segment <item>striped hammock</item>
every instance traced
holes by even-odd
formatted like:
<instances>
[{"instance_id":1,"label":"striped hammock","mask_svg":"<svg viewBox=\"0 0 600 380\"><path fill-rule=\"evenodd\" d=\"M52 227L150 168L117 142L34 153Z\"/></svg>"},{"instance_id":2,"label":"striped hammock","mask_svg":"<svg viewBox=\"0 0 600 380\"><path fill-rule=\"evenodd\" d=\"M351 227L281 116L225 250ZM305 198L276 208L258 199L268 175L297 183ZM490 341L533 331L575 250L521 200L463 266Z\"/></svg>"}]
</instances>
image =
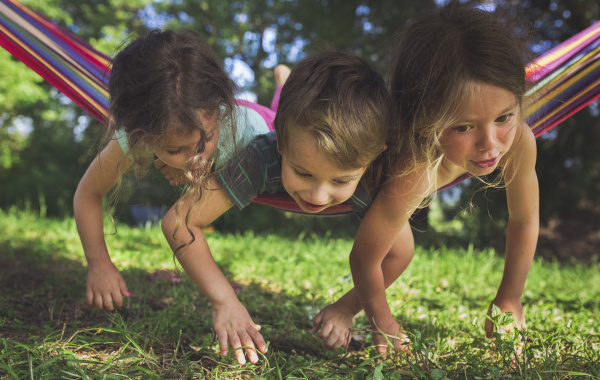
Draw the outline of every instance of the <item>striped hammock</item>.
<instances>
[{"instance_id":1,"label":"striped hammock","mask_svg":"<svg viewBox=\"0 0 600 380\"><path fill-rule=\"evenodd\" d=\"M109 59L72 33L48 20L14 0L0 0L0 45L32 69L102 123L106 121L108 106L107 83L110 72ZM530 99L525 106L525 116L536 136L541 135L600 97L600 21L591 26L545 53L527 66L527 80L534 85L528 93ZM262 194L253 201L287 211L301 212L296 203L285 194ZM339 205L328 208L321 214L336 214L350 212L349 206ZM464 180L465 176L444 187L450 187Z\"/></svg>"}]
</instances>

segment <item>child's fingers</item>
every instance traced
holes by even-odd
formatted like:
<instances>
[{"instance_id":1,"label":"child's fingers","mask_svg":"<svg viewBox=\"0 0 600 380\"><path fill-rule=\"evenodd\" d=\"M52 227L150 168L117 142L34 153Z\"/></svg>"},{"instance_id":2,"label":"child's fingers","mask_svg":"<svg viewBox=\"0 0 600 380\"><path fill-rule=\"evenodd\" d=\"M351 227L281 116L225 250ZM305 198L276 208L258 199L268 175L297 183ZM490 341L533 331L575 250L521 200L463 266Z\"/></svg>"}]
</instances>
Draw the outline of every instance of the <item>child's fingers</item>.
<instances>
[{"instance_id":1,"label":"child's fingers","mask_svg":"<svg viewBox=\"0 0 600 380\"><path fill-rule=\"evenodd\" d=\"M347 335L347 331L342 333L334 329L329 335L327 339L323 344L324 347L330 350L335 350L340 347L346 344Z\"/></svg>"},{"instance_id":2,"label":"child's fingers","mask_svg":"<svg viewBox=\"0 0 600 380\"><path fill-rule=\"evenodd\" d=\"M321 312L317 314L317 315L313 320L313 326L312 331L313 333L317 332L320 328L322 323L323 315L323 313Z\"/></svg>"},{"instance_id":3,"label":"child's fingers","mask_svg":"<svg viewBox=\"0 0 600 380\"><path fill-rule=\"evenodd\" d=\"M240 336L240 340L245 349L247 355L250 361L254 363L258 362L258 356L256 352L254 342L252 337L245 331L241 331L239 335ZM262 341L262 337L258 333L258 336ZM254 327L249 330L254 330Z\"/></svg>"},{"instance_id":4,"label":"child's fingers","mask_svg":"<svg viewBox=\"0 0 600 380\"><path fill-rule=\"evenodd\" d=\"M376 344L376 350L377 354L382 355L382 360L386 360L387 358L386 353L387 355L387 344L385 343L381 344L380 342L380 344Z\"/></svg>"},{"instance_id":5,"label":"child's fingers","mask_svg":"<svg viewBox=\"0 0 600 380\"><path fill-rule=\"evenodd\" d=\"M113 299L111 294L109 293L102 295L102 299L101 297L103 308L105 309L109 311L113 311L114 309ZM101 308L102 310L102 307L100 307Z\"/></svg>"},{"instance_id":6,"label":"child's fingers","mask_svg":"<svg viewBox=\"0 0 600 380\"><path fill-rule=\"evenodd\" d=\"M219 344L220 352L222 356L226 356L228 352L227 348L228 346L228 335L226 330L217 330L216 333L217 339Z\"/></svg>"},{"instance_id":7,"label":"child's fingers","mask_svg":"<svg viewBox=\"0 0 600 380\"><path fill-rule=\"evenodd\" d=\"M247 364L246 363L244 352L242 349L242 344L240 339L237 333L234 333L229 336L229 341L234 351L234 354L238 363L241 365Z\"/></svg>"},{"instance_id":8,"label":"child's fingers","mask_svg":"<svg viewBox=\"0 0 600 380\"><path fill-rule=\"evenodd\" d=\"M250 336L252 341L254 342L256 346L262 353L266 353L268 349L267 350L267 345L259 331L262 327L259 325L254 325L257 326L253 329L250 329L248 332Z\"/></svg>"},{"instance_id":9,"label":"child's fingers","mask_svg":"<svg viewBox=\"0 0 600 380\"><path fill-rule=\"evenodd\" d=\"M333 324L331 323L327 323L327 322L323 324L322 323L321 330L318 335L318 339L322 341L326 340L329 336L331 333L333 329Z\"/></svg>"},{"instance_id":10,"label":"child's fingers","mask_svg":"<svg viewBox=\"0 0 600 380\"><path fill-rule=\"evenodd\" d=\"M88 289L86 292L86 301L89 307L90 306L94 306L94 293L90 290Z\"/></svg>"},{"instance_id":11,"label":"child's fingers","mask_svg":"<svg viewBox=\"0 0 600 380\"><path fill-rule=\"evenodd\" d=\"M114 294L111 294L112 302L114 307L118 308L122 307L123 303L122 295L121 294L119 290L118 292L114 292Z\"/></svg>"},{"instance_id":12,"label":"child's fingers","mask_svg":"<svg viewBox=\"0 0 600 380\"><path fill-rule=\"evenodd\" d=\"M120 291L123 296L128 297L131 295L124 281L121 281L120 284Z\"/></svg>"}]
</instances>

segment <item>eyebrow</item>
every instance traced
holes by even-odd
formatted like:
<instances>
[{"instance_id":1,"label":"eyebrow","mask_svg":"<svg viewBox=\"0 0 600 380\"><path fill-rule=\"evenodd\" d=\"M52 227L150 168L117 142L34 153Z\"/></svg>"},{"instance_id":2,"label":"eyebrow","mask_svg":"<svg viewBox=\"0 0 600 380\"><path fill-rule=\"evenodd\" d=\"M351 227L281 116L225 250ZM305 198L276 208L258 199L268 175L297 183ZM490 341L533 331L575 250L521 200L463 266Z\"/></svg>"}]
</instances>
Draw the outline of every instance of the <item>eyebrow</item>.
<instances>
[{"instance_id":1,"label":"eyebrow","mask_svg":"<svg viewBox=\"0 0 600 380\"><path fill-rule=\"evenodd\" d=\"M499 116L503 115L510 111L519 106L518 102L515 101L515 102L504 109L497 114ZM472 120L468 118L457 118L454 122L449 125L450 126L455 126L464 123L472 122L474 120Z\"/></svg>"},{"instance_id":2,"label":"eyebrow","mask_svg":"<svg viewBox=\"0 0 600 380\"><path fill-rule=\"evenodd\" d=\"M361 174L357 173L358 174L351 174L345 175L338 177L332 179L336 180L350 180L362 177L362 172ZM294 170L303 172L312 175L312 172L303 168L303 167L299 165L294 163L290 161L290 165ZM360 169L355 169L358 170L362 170Z\"/></svg>"}]
</instances>

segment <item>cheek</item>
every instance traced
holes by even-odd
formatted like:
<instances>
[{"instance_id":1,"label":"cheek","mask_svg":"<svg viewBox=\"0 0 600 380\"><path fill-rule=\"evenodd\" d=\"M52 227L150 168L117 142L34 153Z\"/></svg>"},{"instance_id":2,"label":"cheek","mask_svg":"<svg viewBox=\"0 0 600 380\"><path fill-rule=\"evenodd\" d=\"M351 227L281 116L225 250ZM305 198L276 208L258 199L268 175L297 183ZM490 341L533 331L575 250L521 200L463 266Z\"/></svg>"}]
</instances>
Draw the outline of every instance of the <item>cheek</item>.
<instances>
[{"instance_id":1,"label":"cheek","mask_svg":"<svg viewBox=\"0 0 600 380\"><path fill-rule=\"evenodd\" d=\"M340 203L345 201L351 197L354 193L356 189L356 186L348 186L337 190L333 192L332 196L336 201Z\"/></svg>"},{"instance_id":2,"label":"cheek","mask_svg":"<svg viewBox=\"0 0 600 380\"><path fill-rule=\"evenodd\" d=\"M217 146L218 138L213 138L210 142L205 145L205 149L203 153L202 152L202 157L206 159L212 157L216 150Z\"/></svg>"},{"instance_id":3,"label":"cheek","mask_svg":"<svg viewBox=\"0 0 600 380\"><path fill-rule=\"evenodd\" d=\"M289 168L282 167L281 177L282 183L286 191L290 193L294 191L297 186L296 186L293 174Z\"/></svg>"}]
</instances>

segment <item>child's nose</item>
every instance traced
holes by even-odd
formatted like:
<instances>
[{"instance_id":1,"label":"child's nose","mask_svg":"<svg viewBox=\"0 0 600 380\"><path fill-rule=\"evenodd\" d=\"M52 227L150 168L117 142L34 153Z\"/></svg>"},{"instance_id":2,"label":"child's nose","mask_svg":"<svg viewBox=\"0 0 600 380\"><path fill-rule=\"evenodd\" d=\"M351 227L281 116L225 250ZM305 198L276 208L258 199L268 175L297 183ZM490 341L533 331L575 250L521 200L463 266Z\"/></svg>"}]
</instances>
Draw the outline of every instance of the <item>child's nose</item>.
<instances>
[{"instance_id":1,"label":"child's nose","mask_svg":"<svg viewBox=\"0 0 600 380\"><path fill-rule=\"evenodd\" d=\"M328 201L328 194L324 186L318 184L311 187L307 194L307 201L314 204L319 205L325 205Z\"/></svg>"},{"instance_id":2,"label":"child's nose","mask_svg":"<svg viewBox=\"0 0 600 380\"><path fill-rule=\"evenodd\" d=\"M498 139L497 137L494 129L486 129L481 135L479 141L479 148L482 150L490 150L494 148L497 144L498 143Z\"/></svg>"}]
</instances>

